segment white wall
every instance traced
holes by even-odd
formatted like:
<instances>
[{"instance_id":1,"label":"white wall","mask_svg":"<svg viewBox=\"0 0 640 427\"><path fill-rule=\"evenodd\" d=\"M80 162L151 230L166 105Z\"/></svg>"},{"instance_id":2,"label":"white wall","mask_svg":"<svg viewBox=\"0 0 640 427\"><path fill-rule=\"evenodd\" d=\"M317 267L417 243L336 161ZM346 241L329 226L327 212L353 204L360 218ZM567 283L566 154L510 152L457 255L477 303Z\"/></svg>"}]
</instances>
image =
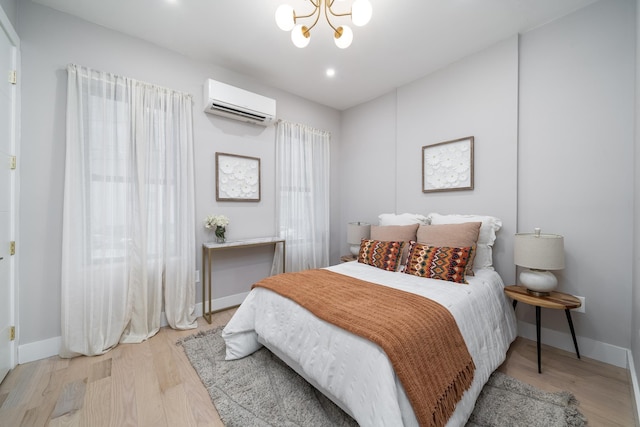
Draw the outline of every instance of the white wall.
<instances>
[{"instance_id":1,"label":"white wall","mask_svg":"<svg viewBox=\"0 0 640 427\"><path fill-rule=\"evenodd\" d=\"M9 19L15 30L16 27L16 10L17 0L0 0L0 6Z\"/></svg>"},{"instance_id":2,"label":"white wall","mask_svg":"<svg viewBox=\"0 0 640 427\"><path fill-rule=\"evenodd\" d=\"M566 268L559 273L559 290L586 297L586 314L573 313L576 332L581 338L583 354L609 360L608 350L618 355L631 346L632 239L635 49L635 0L601 1L520 36L519 47L515 37L400 88L396 92L343 113L343 145L358 156L357 165L341 171L344 182L355 184L343 189L343 223L357 219L374 221L381 211L428 213L432 211L491 214L502 218L506 226L498 234L495 265L507 284L515 280L512 252L513 233L537 228L565 235ZM476 136L475 190L471 191L421 194L420 146L470 135ZM560 338L567 349L573 349L564 312L544 310L542 342ZM535 323L532 307L518 307L518 317L528 324Z\"/></svg>"},{"instance_id":3,"label":"white wall","mask_svg":"<svg viewBox=\"0 0 640 427\"><path fill-rule=\"evenodd\" d=\"M634 240L633 249L632 311L631 344L631 348L633 355L634 366L636 370L636 385L638 382L638 371L640 368L640 24L640 0L636 0L636 52L635 107L635 124L634 187L633 236Z\"/></svg>"},{"instance_id":4,"label":"white wall","mask_svg":"<svg viewBox=\"0 0 640 427\"><path fill-rule=\"evenodd\" d=\"M274 235L275 218L274 127L255 126L202 113L203 84L206 78L214 78L277 99L278 118L305 124L332 132L332 149L340 143L340 115L337 111L263 85L253 80L213 65L197 62L156 46L86 22L29 1L19 2L17 30L22 40L22 127L20 225L19 249L22 255L20 269L20 346L60 336L60 257L65 146L66 64L74 63L134 78L192 94L194 101L194 121L196 196L196 220L200 223L207 214L225 214L231 219L227 237L231 239ZM215 202L215 151L260 157L262 169L262 200L258 203ZM266 248L220 253L215 264L214 298L245 292L256 279L269 275L273 250ZM210 240L203 227L197 227L196 253L200 269L202 240ZM201 287L197 286L197 302L201 302ZM332 186L336 186L337 173L332 173ZM334 199L332 205L339 206Z\"/></svg>"},{"instance_id":5,"label":"white wall","mask_svg":"<svg viewBox=\"0 0 640 427\"><path fill-rule=\"evenodd\" d=\"M517 79L518 73L517 36L484 51L471 56L375 100L343 112L342 150L346 153L341 172L345 184L342 191L343 209L343 225L350 221L361 220L377 224L377 214L392 212L407 212L427 214L431 212L494 215L505 223L495 250L497 269L507 281L515 279L510 236L515 232L516 216L517 116ZM475 190L443 193L422 193L422 146L467 136L475 136Z\"/></svg>"},{"instance_id":6,"label":"white wall","mask_svg":"<svg viewBox=\"0 0 640 427\"><path fill-rule=\"evenodd\" d=\"M342 113L342 134L339 169L341 186L340 191L341 208L340 213L340 233L338 237L343 255L349 253L349 246L346 242L348 222L362 221L377 225L377 215L381 213L395 212L397 171L395 159L396 155L396 94L393 92Z\"/></svg>"},{"instance_id":7,"label":"white wall","mask_svg":"<svg viewBox=\"0 0 640 427\"><path fill-rule=\"evenodd\" d=\"M544 231L562 234L565 238L566 268L558 273L559 290L586 297L586 313L572 315L578 335L626 348L630 348L633 205L633 156L635 52L635 8L633 0L601 1L554 22L522 35L520 49L520 114L518 210L519 230L526 231L540 226ZM568 328L563 312L550 311L543 314L543 327L565 332ZM535 323L533 310L529 309L525 319L530 323Z\"/></svg>"},{"instance_id":8,"label":"white wall","mask_svg":"<svg viewBox=\"0 0 640 427\"><path fill-rule=\"evenodd\" d=\"M494 264L506 283L512 283L515 278L511 237L516 229L517 133L518 40L515 36L490 48L448 66L422 79L398 89L397 132L397 174L396 191L398 212L477 214L499 217L503 224L494 247ZM422 193L422 146L460 138L474 135L474 190L431 193Z\"/></svg>"}]
</instances>

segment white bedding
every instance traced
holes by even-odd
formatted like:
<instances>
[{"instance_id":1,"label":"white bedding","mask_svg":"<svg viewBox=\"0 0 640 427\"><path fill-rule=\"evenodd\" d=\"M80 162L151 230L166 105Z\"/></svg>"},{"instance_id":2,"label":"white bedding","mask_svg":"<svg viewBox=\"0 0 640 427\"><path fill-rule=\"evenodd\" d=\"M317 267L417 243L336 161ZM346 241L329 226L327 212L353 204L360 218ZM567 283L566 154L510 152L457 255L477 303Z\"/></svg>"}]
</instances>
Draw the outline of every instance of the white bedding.
<instances>
[{"instance_id":1,"label":"white bedding","mask_svg":"<svg viewBox=\"0 0 640 427\"><path fill-rule=\"evenodd\" d=\"M222 332L227 346L226 360L244 357L259 349L264 344L353 416L360 426L413 426L418 424L413 411L386 355L379 346L319 319L292 301L264 288L255 288L247 297ZM507 349L516 336L516 324L513 310L503 291L504 285L499 275L494 270L479 270L474 277L467 277L468 285L417 277L401 273L390 272L355 262L349 262L327 268L335 272L425 296L445 306L454 316L476 366L473 383L457 406L446 426L463 426L471 413L478 395L492 372L504 361Z\"/></svg>"}]
</instances>

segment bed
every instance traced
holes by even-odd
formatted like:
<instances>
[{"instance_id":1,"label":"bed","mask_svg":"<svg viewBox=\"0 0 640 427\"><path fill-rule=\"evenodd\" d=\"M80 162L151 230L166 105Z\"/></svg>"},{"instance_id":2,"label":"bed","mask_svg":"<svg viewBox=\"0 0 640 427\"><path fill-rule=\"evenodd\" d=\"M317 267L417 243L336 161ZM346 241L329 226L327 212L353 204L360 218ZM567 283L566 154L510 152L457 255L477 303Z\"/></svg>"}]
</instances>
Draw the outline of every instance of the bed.
<instances>
[{"instance_id":1,"label":"bed","mask_svg":"<svg viewBox=\"0 0 640 427\"><path fill-rule=\"evenodd\" d=\"M226 356L228 360L244 357L265 346L350 415L362 426L418 426L418 420L401 381L396 374L388 356L379 345L323 320L293 301L265 288L255 286L222 332L227 348ZM479 393L493 371L504 361L507 349L516 336L516 324L513 311L503 291L504 283L495 270L479 261L472 276L465 276L466 284L418 276L394 270L389 271L364 262L349 262L325 268L329 272L425 297L445 307L453 317L475 366L472 379L446 422L446 426L463 426L470 415Z\"/></svg>"}]
</instances>

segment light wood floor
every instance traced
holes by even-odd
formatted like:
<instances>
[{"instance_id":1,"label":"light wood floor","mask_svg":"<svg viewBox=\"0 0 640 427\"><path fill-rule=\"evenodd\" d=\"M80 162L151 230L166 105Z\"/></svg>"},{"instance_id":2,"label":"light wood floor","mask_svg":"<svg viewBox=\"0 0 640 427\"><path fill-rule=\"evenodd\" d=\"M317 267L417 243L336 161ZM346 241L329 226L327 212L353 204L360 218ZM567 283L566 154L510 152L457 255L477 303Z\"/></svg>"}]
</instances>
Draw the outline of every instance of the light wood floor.
<instances>
[{"instance_id":1,"label":"light wood floor","mask_svg":"<svg viewBox=\"0 0 640 427\"><path fill-rule=\"evenodd\" d=\"M54 357L18 366L11 371L0 386L0 426L89 426L93 427L106 426L223 426L207 392L176 341L197 331L179 331L163 328L156 336L141 344L122 344L103 356L74 358L70 360ZM536 349L535 342L518 338L511 347L505 362L499 369L507 374L540 388L551 391L567 390L575 394L580 402L580 410L587 416L590 426L620 426L629 427L636 426L629 375L626 370L585 358L577 360L574 354L548 347L542 347L542 374L537 374ZM199 317L198 332L226 324L233 313L233 309L215 314L211 326Z\"/></svg>"}]
</instances>

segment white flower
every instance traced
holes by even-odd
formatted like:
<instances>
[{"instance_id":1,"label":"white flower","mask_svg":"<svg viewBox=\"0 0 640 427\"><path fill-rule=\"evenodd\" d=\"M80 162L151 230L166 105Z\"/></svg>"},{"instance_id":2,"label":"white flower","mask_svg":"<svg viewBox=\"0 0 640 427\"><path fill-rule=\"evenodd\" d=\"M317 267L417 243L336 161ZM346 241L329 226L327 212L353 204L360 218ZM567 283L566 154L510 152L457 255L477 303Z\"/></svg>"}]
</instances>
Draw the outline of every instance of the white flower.
<instances>
[{"instance_id":1,"label":"white flower","mask_svg":"<svg viewBox=\"0 0 640 427\"><path fill-rule=\"evenodd\" d=\"M431 165L435 165L439 163L440 161L440 153L435 152L431 152L426 155L426 160L427 164Z\"/></svg>"},{"instance_id":2,"label":"white flower","mask_svg":"<svg viewBox=\"0 0 640 427\"><path fill-rule=\"evenodd\" d=\"M469 164L464 160L459 160L454 166L455 173L456 172L460 174L466 172L469 168Z\"/></svg>"},{"instance_id":3,"label":"white flower","mask_svg":"<svg viewBox=\"0 0 640 427\"><path fill-rule=\"evenodd\" d=\"M258 180L258 175L255 173L249 173L246 178L246 182L251 185L253 185L257 184Z\"/></svg>"},{"instance_id":4,"label":"white flower","mask_svg":"<svg viewBox=\"0 0 640 427\"><path fill-rule=\"evenodd\" d=\"M240 190L238 186L234 183L234 184L229 186L227 190L227 193L230 197L235 198L239 196Z\"/></svg>"},{"instance_id":5,"label":"white flower","mask_svg":"<svg viewBox=\"0 0 640 427\"><path fill-rule=\"evenodd\" d=\"M234 175L235 179L240 180L244 180L246 175L246 171L243 169L236 169L234 173Z\"/></svg>"},{"instance_id":6,"label":"white flower","mask_svg":"<svg viewBox=\"0 0 640 427\"><path fill-rule=\"evenodd\" d=\"M235 166L231 160L226 160L225 162L224 160L220 166L222 171L226 174L231 174L233 171Z\"/></svg>"},{"instance_id":7,"label":"white flower","mask_svg":"<svg viewBox=\"0 0 640 427\"><path fill-rule=\"evenodd\" d=\"M204 223L205 228L210 229L214 229L219 226L224 227L226 227L229 223L230 222L228 218L224 215L210 215L205 218Z\"/></svg>"},{"instance_id":8,"label":"white flower","mask_svg":"<svg viewBox=\"0 0 640 427\"><path fill-rule=\"evenodd\" d=\"M453 163L453 159L451 155L448 153L447 153L441 157L441 165L446 168L450 168L451 167Z\"/></svg>"}]
</instances>

